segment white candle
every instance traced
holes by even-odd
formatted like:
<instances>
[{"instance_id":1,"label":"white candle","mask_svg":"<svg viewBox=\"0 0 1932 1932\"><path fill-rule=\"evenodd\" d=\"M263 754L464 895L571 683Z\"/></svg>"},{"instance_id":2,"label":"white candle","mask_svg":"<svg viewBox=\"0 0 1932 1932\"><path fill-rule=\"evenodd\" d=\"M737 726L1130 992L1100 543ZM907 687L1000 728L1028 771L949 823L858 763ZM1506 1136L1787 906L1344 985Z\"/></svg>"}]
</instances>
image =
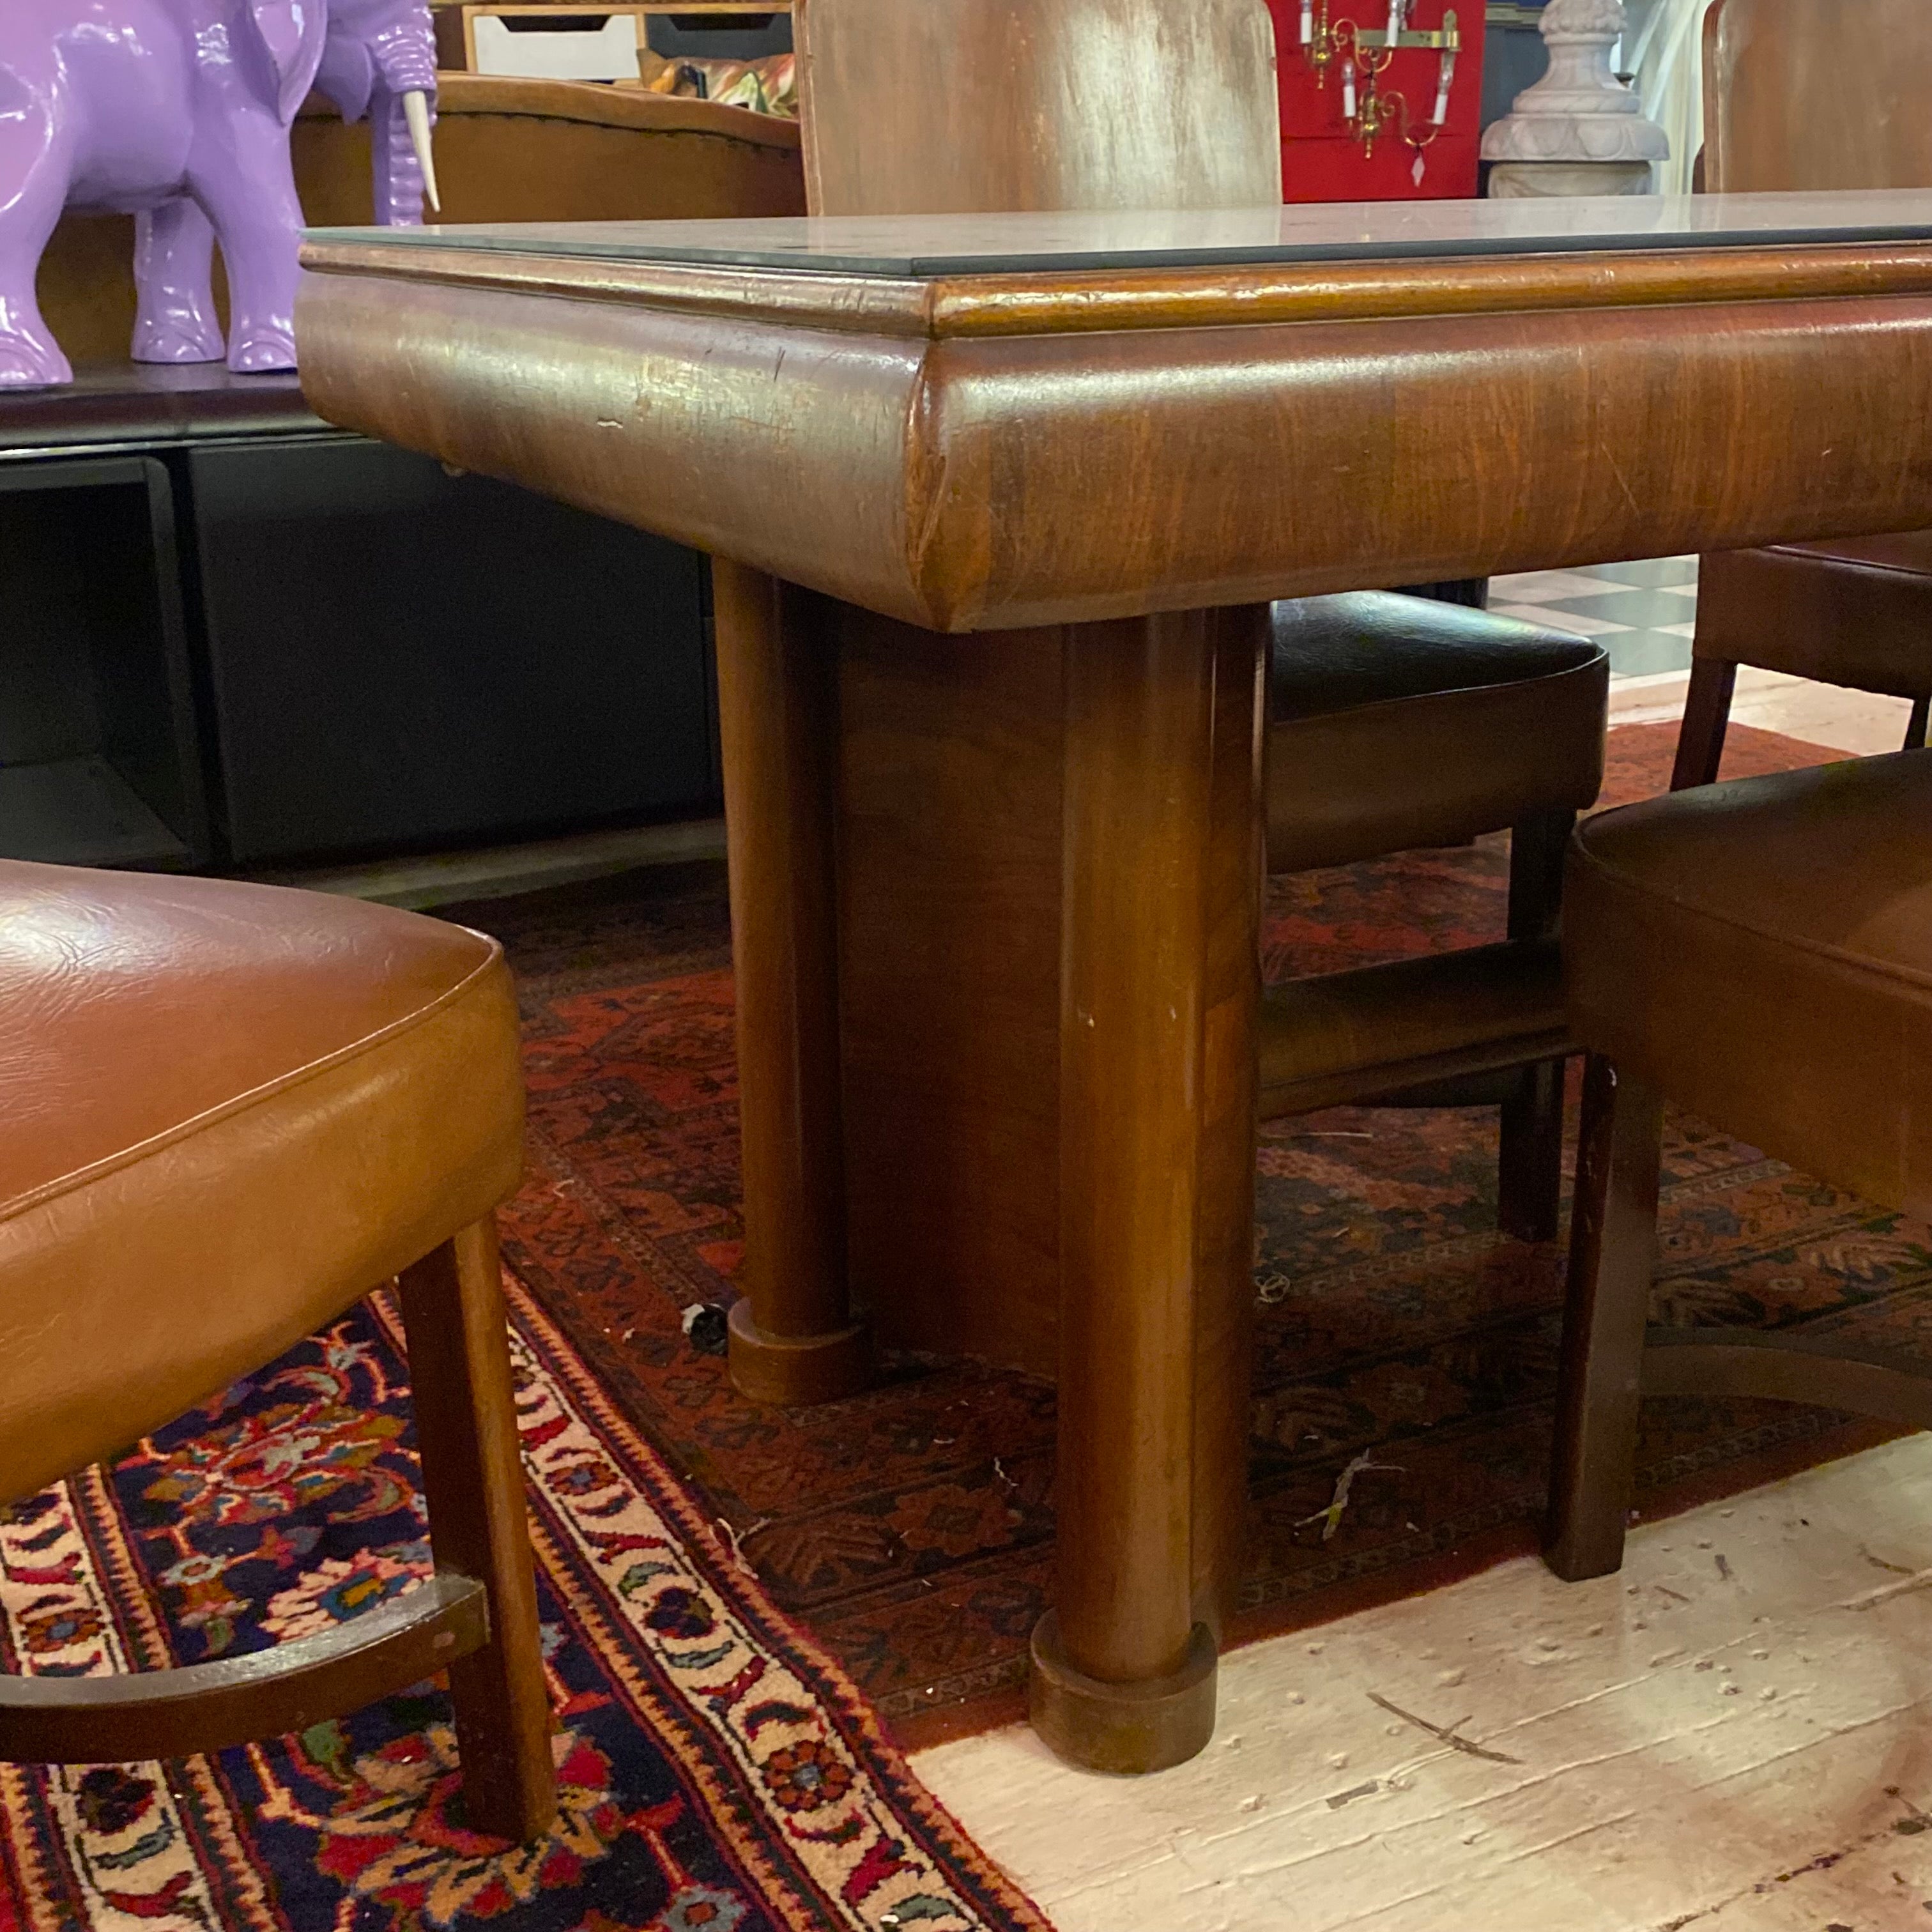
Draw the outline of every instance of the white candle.
<instances>
[{"instance_id":1,"label":"white candle","mask_svg":"<svg viewBox=\"0 0 1932 1932\"><path fill-rule=\"evenodd\" d=\"M1390 49L1397 48L1404 25L1404 16L1408 0L1390 0L1390 10L1388 29L1386 45Z\"/></svg>"},{"instance_id":2,"label":"white candle","mask_svg":"<svg viewBox=\"0 0 1932 1932\"><path fill-rule=\"evenodd\" d=\"M1313 0L1302 0L1300 19L1301 44L1305 49L1312 46L1314 32L1313 12Z\"/></svg>"},{"instance_id":3,"label":"white candle","mask_svg":"<svg viewBox=\"0 0 1932 1932\"><path fill-rule=\"evenodd\" d=\"M1446 124L1454 68L1454 55L1445 55L1442 64L1436 100L1432 118L1438 126Z\"/></svg>"},{"instance_id":4,"label":"white candle","mask_svg":"<svg viewBox=\"0 0 1932 1932\"><path fill-rule=\"evenodd\" d=\"M1352 122L1357 115L1356 72L1354 60L1351 58L1345 62L1343 70L1343 100L1345 118Z\"/></svg>"}]
</instances>

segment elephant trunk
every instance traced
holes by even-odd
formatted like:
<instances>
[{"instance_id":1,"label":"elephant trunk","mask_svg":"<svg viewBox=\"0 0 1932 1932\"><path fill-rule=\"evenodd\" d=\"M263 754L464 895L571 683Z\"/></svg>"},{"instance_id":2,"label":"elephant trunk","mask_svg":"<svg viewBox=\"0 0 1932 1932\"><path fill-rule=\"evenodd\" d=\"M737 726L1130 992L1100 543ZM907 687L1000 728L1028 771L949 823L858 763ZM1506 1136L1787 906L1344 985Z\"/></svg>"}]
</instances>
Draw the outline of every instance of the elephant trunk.
<instances>
[{"instance_id":1,"label":"elephant trunk","mask_svg":"<svg viewBox=\"0 0 1932 1932\"><path fill-rule=\"evenodd\" d=\"M376 76L370 106L376 220L385 225L418 225L425 193L432 211L441 212L431 139L436 80L434 40L412 20L392 31L375 35L370 44Z\"/></svg>"}]
</instances>

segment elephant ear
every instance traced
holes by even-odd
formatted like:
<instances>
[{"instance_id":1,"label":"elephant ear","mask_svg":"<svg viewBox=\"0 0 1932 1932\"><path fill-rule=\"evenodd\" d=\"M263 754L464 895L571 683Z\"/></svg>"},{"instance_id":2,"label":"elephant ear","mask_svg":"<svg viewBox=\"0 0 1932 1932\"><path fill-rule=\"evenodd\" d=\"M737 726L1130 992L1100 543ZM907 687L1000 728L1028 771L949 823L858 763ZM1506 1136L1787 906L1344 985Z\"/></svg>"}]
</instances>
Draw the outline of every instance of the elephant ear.
<instances>
[{"instance_id":1,"label":"elephant ear","mask_svg":"<svg viewBox=\"0 0 1932 1932\"><path fill-rule=\"evenodd\" d=\"M310 88L322 55L326 32L326 0L248 0L247 10L267 58L274 80L275 104L282 123L290 124Z\"/></svg>"},{"instance_id":2,"label":"elephant ear","mask_svg":"<svg viewBox=\"0 0 1932 1932\"><path fill-rule=\"evenodd\" d=\"M314 84L334 103L345 122L357 121L369 111L376 76L375 64L368 48L359 40L339 32L328 36Z\"/></svg>"}]
</instances>

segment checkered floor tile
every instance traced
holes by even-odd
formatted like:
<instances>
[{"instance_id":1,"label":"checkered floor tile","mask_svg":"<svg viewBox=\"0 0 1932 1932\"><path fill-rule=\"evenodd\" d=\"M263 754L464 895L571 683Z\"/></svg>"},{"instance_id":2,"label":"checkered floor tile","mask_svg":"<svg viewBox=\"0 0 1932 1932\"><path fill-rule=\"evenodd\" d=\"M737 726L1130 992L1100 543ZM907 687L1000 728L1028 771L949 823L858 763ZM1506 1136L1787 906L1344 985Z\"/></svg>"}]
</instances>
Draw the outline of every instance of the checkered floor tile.
<instances>
[{"instance_id":1,"label":"checkered floor tile","mask_svg":"<svg viewBox=\"0 0 1932 1932\"><path fill-rule=\"evenodd\" d=\"M1687 670L1690 664L1697 591L1698 559L1684 556L1565 571L1544 571L1492 579L1490 608L1600 640L1610 653L1613 677L1642 676Z\"/></svg>"}]
</instances>

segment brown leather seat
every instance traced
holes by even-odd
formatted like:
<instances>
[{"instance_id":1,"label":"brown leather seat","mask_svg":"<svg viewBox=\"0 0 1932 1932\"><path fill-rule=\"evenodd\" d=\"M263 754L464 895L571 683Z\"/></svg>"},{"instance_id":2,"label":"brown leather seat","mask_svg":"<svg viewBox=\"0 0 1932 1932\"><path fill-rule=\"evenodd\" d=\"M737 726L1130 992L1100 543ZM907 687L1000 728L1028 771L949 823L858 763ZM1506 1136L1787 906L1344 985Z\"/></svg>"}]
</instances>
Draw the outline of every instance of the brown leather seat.
<instances>
[{"instance_id":1,"label":"brown leather seat","mask_svg":"<svg viewBox=\"0 0 1932 1932\"><path fill-rule=\"evenodd\" d=\"M1462 606L1394 593L1361 592L1280 602L1274 607L1268 794L1269 869L1277 873L1352 862L1419 846L1452 844L1551 814L1580 812L1595 803L1602 780L1610 668L1603 648L1574 635Z\"/></svg>"},{"instance_id":2,"label":"brown leather seat","mask_svg":"<svg viewBox=\"0 0 1932 1932\"><path fill-rule=\"evenodd\" d=\"M1829 683L1918 700L1932 697L1932 530L1860 540L1777 546L1706 556L1702 561L1695 650L1699 663L1748 664Z\"/></svg>"},{"instance_id":3,"label":"brown leather seat","mask_svg":"<svg viewBox=\"0 0 1932 1932\"><path fill-rule=\"evenodd\" d=\"M1566 1577L1600 1574L1620 1562L1640 1384L1653 1391L1748 1394L1808 1400L1932 1424L1932 1382L1885 1358L1850 1358L1827 1343L1707 1328L1654 1334L1646 1356L1645 1324L1654 1254L1661 1095L1780 1158L1888 1208L1932 1215L1932 752L1915 751L1689 791L1587 820L1574 838L1567 882L1564 944L1572 1028L1589 1053L1552 1504L1551 1562Z\"/></svg>"},{"instance_id":4,"label":"brown leather seat","mask_svg":"<svg viewBox=\"0 0 1932 1932\"><path fill-rule=\"evenodd\" d=\"M1705 22L1706 179L1714 194L1932 187L1932 122L1922 105L1932 75L1932 10L1916 0L1716 0ZM1906 747L1924 745L1932 702L1932 531L1874 538L1796 543L1706 556L1702 562L1692 679L1672 782L1676 790L1710 783L1718 778L1738 667L1742 664L1914 700ZM1876 62L1860 49L1883 47Z\"/></svg>"},{"instance_id":5,"label":"brown leather seat","mask_svg":"<svg viewBox=\"0 0 1932 1932\"><path fill-rule=\"evenodd\" d=\"M401 1599L392 1666L370 1677L374 1628L356 1625L362 1674L341 1678L357 1702L405 1685L453 1658L460 1735L476 1806L520 1838L549 1813L548 1754L491 1214L519 1174L522 1106L515 1012L507 969L494 943L446 924L359 902L254 885L0 862L0 1499L20 1497L172 1419L340 1314L374 1286L402 1274L439 1575ZM332 1656L290 1646L311 1672L304 1700L284 1710L260 1677L250 1703L212 1678L224 1665L128 1679L148 1700L141 1709L92 1706L91 1730L58 1704L59 1681L0 1680L0 1756L76 1761L200 1750L289 1727L282 1718L340 1710L320 1683Z\"/></svg>"},{"instance_id":6,"label":"brown leather seat","mask_svg":"<svg viewBox=\"0 0 1932 1932\"><path fill-rule=\"evenodd\" d=\"M1913 752L1730 784L1605 814L1584 823L1574 841L1566 896L1566 980L1573 1026L1580 1042L1720 1122L1748 1121L1739 1131L1774 1155L1890 1205L1932 1212L1932 1115L1913 1102L1932 1088L1932 756Z\"/></svg>"},{"instance_id":7,"label":"brown leather seat","mask_svg":"<svg viewBox=\"0 0 1932 1932\"><path fill-rule=\"evenodd\" d=\"M1259 1112L1272 1119L1341 1104L1502 1105L1498 1220L1504 1232L1529 1240L1555 1238L1560 1198L1563 1059L1570 1051L1556 943L1564 844L1576 813L1594 804L1601 784L1610 677L1606 653L1586 640L1462 605L1395 593L1364 592L1282 602L1275 605L1267 800L1268 865L1275 873L1358 862L1414 848L1456 844L1506 828L1512 832L1508 938L1497 944L1289 981L1269 989L1261 1016Z\"/></svg>"}]
</instances>

